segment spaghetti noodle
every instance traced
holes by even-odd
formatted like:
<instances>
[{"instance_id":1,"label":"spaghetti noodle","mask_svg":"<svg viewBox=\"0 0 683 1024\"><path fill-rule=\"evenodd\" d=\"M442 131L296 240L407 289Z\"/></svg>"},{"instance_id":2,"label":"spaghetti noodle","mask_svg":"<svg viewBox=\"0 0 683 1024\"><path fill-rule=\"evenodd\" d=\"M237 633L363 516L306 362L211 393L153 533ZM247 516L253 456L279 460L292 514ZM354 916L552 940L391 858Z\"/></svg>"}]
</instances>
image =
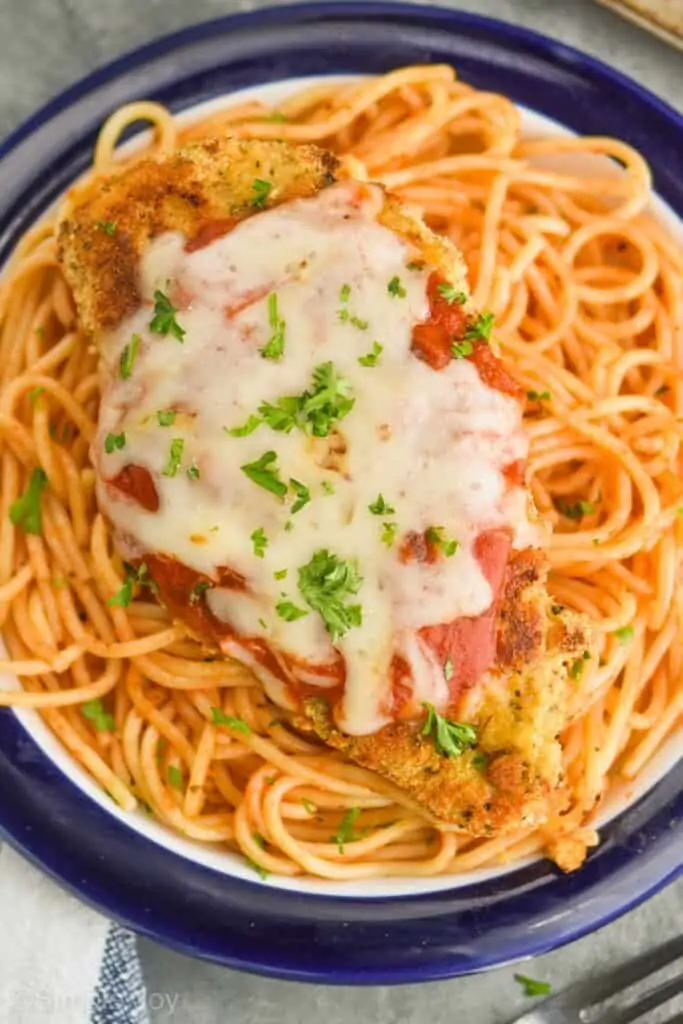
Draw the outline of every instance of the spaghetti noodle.
<instances>
[{"instance_id":1,"label":"spaghetti noodle","mask_svg":"<svg viewBox=\"0 0 683 1024\"><path fill-rule=\"evenodd\" d=\"M471 89L445 67L416 67L349 84L324 83L293 96L273 111L256 102L230 107L186 127L156 103L133 103L112 115L98 138L92 174L107 175L145 154L166 154L189 139L219 134L320 143L340 155L349 176L381 182L455 243L468 261L474 305L494 311L501 350L528 391L527 426L531 439L531 487L539 510L553 524L551 588L559 603L588 614L595 626L600 663L581 678L564 740L565 786L555 814L544 827L480 841L437 826L381 779L292 729L287 713L269 703L244 667L212 658L144 592L125 609L107 603L123 582L106 523L96 508L89 450L98 414L97 354L78 329L72 302L56 260L55 218L44 220L20 241L0 291L0 624L9 653L0 669L19 676L23 689L0 693L0 705L36 709L69 752L125 811L141 808L189 838L241 851L261 874L312 875L334 880L446 874L545 851L566 869L577 865L597 838L590 824L599 804L617 783L636 779L683 713L681 611L677 588L683 540L680 440L683 429L683 256L648 211L650 174L642 157L623 143L605 138L523 138L518 110L504 97ZM115 148L123 130L138 120L151 121L155 136L145 149L123 158ZM243 728L215 729L209 713L217 706ZM38 514L22 517L21 500L33 488Z\"/></svg>"}]
</instances>

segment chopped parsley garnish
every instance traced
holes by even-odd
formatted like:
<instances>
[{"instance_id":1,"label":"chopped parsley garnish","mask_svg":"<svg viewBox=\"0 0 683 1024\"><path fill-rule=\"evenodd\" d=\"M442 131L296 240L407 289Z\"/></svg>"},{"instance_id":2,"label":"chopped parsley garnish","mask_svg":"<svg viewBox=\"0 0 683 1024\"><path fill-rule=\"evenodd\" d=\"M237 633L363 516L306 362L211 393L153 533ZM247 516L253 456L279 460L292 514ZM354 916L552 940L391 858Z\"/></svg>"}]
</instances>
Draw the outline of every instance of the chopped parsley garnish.
<instances>
[{"instance_id":1,"label":"chopped parsley garnish","mask_svg":"<svg viewBox=\"0 0 683 1024\"><path fill-rule=\"evenodd\" d=\"M446 681L450 681L452 677L453 673L453 663L451 657L449 656L444 663L443 668L443 674Z\"/></svg>"},{"instance_id":2,"label":"chopped parsley garnish","mask_svg":"<svg viewBox=\"0 0 683 1024\"><path fill-rule=\"evenodd\" d=\"M547 401L551 399L551 393L548 391L539 392L535 390L528 390L527 393L527 398L531 401Z\"/></svg>"},{"instance_id":3,"label":"chopped parsley garnish","mask_svg":"<svg viewBox=\"0 0 683 1024\"><path fill-rule=\"evenodd\" d=\"M196 605L210 587L211 585L209 581L199 581L191 588L189 601L190 605Z\"/></svg>"},{"instance_id":4,"label":"chopped parsley garnish","mask_svg":"<svg viewBox=\"0 0 683 1024\"><path fill-rule=\"evenodd\" d=\"M101 731L112 731L115 726L115 721L113 716L106 712L101 699L93 699L81 705L81 711L84 717L93 723L96 730Z\"/></svg>"},{"instance_id":5,"label":"chopped parsley garnish","mask_svg":"<svg viewBox=\"0 0 683 1024\"><path fill-rule=\"evenodd\" d=\"M117 227L116 223L111 221L105 221L99 220L96 226L106 234L111 237L116 233Z\"/></svg>"},{"instance_id":6,"label":"chopped parsley garnish","mask_svg":"<svg viewBox=\"0 0 683 1024\"><path fill-rule=\"evenodd\" d=\"M556 506L562 515L568 519L577 520L581 520L584 516L594 514L596 510L595 506L591 501L581 500L573 504L561 501L556 501Z\"/></svg>"},{"instance_id":7,"label":"chopped parsley garnish","mask_svg":"<svg viewBox=\"0 0 683 1024\"><path fill-rule=\"evenodd\" d=\"M342 307L338 312L339 321L343 323L348 323L360 330L367 330L369 325L368 321L362 319L357 316L352 314L347 307L351 292L351 287L347 284L343 284L340 290L340 300Z\"/></svg>"},{"instance_id":8,"label":"chopped parsley garnish","mask_svg":"<svg viewBox=\"0 0 683 1024\"><path fill-rule=\"evenodd\" d=\"M106 454L111 454L116 450L120 450L124 448L126 441L125 431L117 434L113 433L108 433L105 438L104 446Z\"/></svg>"},{"instance_id":9,"label":"chopped parsley garnish","mask_svg":"<svg viewBox=\"0 0 683 1024\"><path fill-rule=\"evenodd\" d=\"M342 818L337 831L331 840L337 844L338 850L340 854L344 855L344 844L360 840L363 836L363 833L356 832L354 826L361 812L359 807L349 808Z\"/></svg>"},{"instance_id":10,"label":"chopped parsley garnish","mask_svg":"<svg viewBox=\"0 0 683 1024\"><path fill-rule=\"evenodd\" d=\"M421 261L412 261L406 264L406 269L410 271L423 271L425 263Z\"/></svg>"},{"instance_id":11,"label":"chopped parsley garnish","mask_svg":"<svg viewBox=\"0 0 683 1024\"><path fill-rule=\"evenodd\" d=\"M394 276L388 283L387 288L388 293L393 297L405 298L407 294L405 287L402 284L398 276Z\"/></svg>"},{"instance_id":12,"label":"chopped parsley garnish","mask_svg":"<svg viewBox=\"0 0 683 1024\"><path fill-rule=\"evenodd\" d=\"M590 656L588 652L584 652L583 658L575 660L572 664L569 670L569 675L572 680L577 681L581 678L585 669L587 660L589 660Z\"/></svg>"},{"instance_id":13,"label":"chopped parsley garnish","mask_svg":"<svg viewBox=\"0 0 683 1024\"><path fill-rule=\"evenodd\" d=\"M181 770L176 766L170 765L167 770L167 778L170 785L174 788L179 790L183 790L183 778Z\"/></svg>"},{"instance_id":14,"label":"chopped parsley garnish","mask_svg":"<svg viewBox=\"0 0 683 1024\"><path fill-rule=\"evenodd\" d=\"M294 529L294 524L292 520L288 519L285 523L284 525L284 529L286 532L290 532Z\"/></svg>"},{"instance_id":15,"label":"chopped parsley garnish","mask_svg":"<svg viewBox=\"0 0 683 1024\"><path fill-rule=\"evenodd\" d=\"M38 399L44 392L45 388L41 386L37 386L37 387L30 389L27 394L30 402L34 407Z\"/></svg>"},{"instance_id":16,"label":"chopped parsley garnish","mask_svg":"<svg viewBox=\"0 0 683 1024\"><path fill-rule=\"evenodd\" d=\"M546 996L551 994L552 988L550 983L536 980L521 974L515 973L514 978L522 987L525 996L530 997Z\"/></svg>"},{"instance_id":17,"label":"chopped parsley garnish","mask_svg":"<svg viewBox=\"0 0 683 1024\"><path fill-rule=\"evenodd\" d=\"M263 559L265 555L265 550L268 545L268 540L262 527L260 527L253 531L250 537L252 543L255 556Z\"/></svg>"},{"instance_id":18,"label":"chopped parsley garnish","mask_svg":"<svg viewBox=\"0 0 683 1024\"><path fill-rule=\"evenodd\" d=\"M456 303L462 305L467 301L467 297L465 293L456 289L452 284L446 283L442 283L437 286L437 290L449 305L456 304Z\"/></svg>"},{"instance_id":19,"label":"chopped parsley garnish","mask_svg":"<svg viewBox=\"0 0 683 1024\"><path fill-rule=\"evenodd\" d=\"M476 770L481 772L485 771L489 763L489 758L484 752L477 752L472 759L472 765Z\"/></svg>"},{"instance_id":20,"label":"chopped parsley garnish","mask_svg":"<svg viewBox=\"0 0 683 1024\"><path fill-rule=\"evenodd\" d=\"M245 424L239 427L231 428L224 427L223 429L231 436L238 437L243 437L252 433L260 426L263 421L261 417L251 413Z\"/></svg>"},{"instance_id":21,"label":"chopped parsley garnish","mask_svg":"<svg viewBox=\"0 0 683 1024\"><path fill-rule=\"evenodd\" d=\"M159 425L163 427L170 426L175 422L176 412L171 409L165 410L157 410L157 420Z\"/></svg>"},{"instance_id":22,"label":"chopped parsley garnish","mask_svg":"<svg viewBox=\"0 0 683 1024\"><path fill-rule=\"evenodd\" d=\"M281 396L275 404L264 402L259 406L258 416L252 415L243 426L225 430L233 436L245 436L253 432L263 422L276 432L290 433L295 427L306 433L321 437L327 437L337 421L344 418L353 407L355 400L350 397L351 383L347 378L340 376L332 361L318 365L314 370L312 387L299 396Z\"/></svg>"},{"instance_id":23,"label":"chopped parsley garnish","mask_svg":"<svg viewBox=\"0 0 683 1024\"><path fill-rule=\"evenodd\" d=\"M377 366L379 358L383 350L383 346L376 341L373 342L372 350L364 355L358 358L358 362L361 366L368 367L373 367Z\"/></svg>"},{"instance_id":24,"label":"chopped parsley garnish","mask_svg":"<svg viewBox=\"0 0 683 1024\"><path fill-rule=\"evenodd\" d=\"M185 329L181 327L176 318L177 309L172 304L167 296L161 290L155 290L154 295L154 315L149 325L150 330L163 336L171 335L182 343L186 333Z\"/></svg>"},{"instance_id":25,"label":"chopped parsley garnish","mask_svg":"<svg viewBox=\"0 0 683 1024\"><path fill-rule=\"evenodd\" d=\"M473 725L451 721L440 715L431 703L424 703L428 715L421 731L421 736L430 736L433 742L436 752L448 757L461 755L476 743L477 737L477 730Z\"/></svg>"},{"instance_id":26,"label":"chopped parsley garnish","mask_svg":"<svg viewBox=\"0 0 683 1024\"><path fill-rule=\"evenodd\" d=\"M256 178L252 184L253 197L250 205L258 209L263 209L272 190L273 186L271 182L262 179Z\"/></svg>"},{"instance_id":27,"label":"chopped parsley garnish","mask_svg":"<svg viewBox=\"0 0 683 1024\"><path fill-rule=\"evenodd\" d=\"M284 354L285 342L285 331L286 325L284 320L280 319L278 308L278 301L276 293L271 293L268 298L268 313L269 323L273 333L268 342L260 351L261 357L276 361L280 360Z\"/></svg>"},{"instance_id":28,"label":"chopped parsley garnish","mask_svg":"<svg viewBox=\"0 0 683 1024\"><path fill-rule=\"evenodd\" d=\"M171 443L168 462L162 471L163 476L175 477L180 467L184 448L184 440L181 438L174 438Z\"/></svg>"},{"instance_id":29,"label":"chopped parsley garnish","mask_svg":"<svg viewBox=\"0 0 683 1024\"><path fill-rule=\"evenodd\" d=\"M362 607L358 604L346 604L347 600L358 592L363 581L354 562L341 560L338 556L326 549L321 549L316 552L308 563L298 569L298 587L305 601L313 610L318 612L333 643L337 642L353 627L361 626L362 621Z\"/></svg>"},{"instance_id":30,"label":"chopped parsley garnish","mask_svg":"<svg viewBox=\"0 0 683 1024\"><path fill-rule=\"evenodd\" d=\"M468 327L465 333L463 340L467 341L478 340L482 340L489 341L495 318L493 312L487 312L479 315Z\"/></svg>"},{"instance_id":31,"label":"chopped parsley garnish","mask_svg":"<svg viewBox=\"0 0 683 1024\"><path fill-rule=\"evenodd\" d=\"M276 611L279 617L288 622L293 622L308 615L310 613L305 609L298 607L292 602L288 600L281 600L276 605Z\"/></svg>"},{"instance_id":32,"label":"chopped parsley garnish","mask_svg":"<svg viewBox=\"0 0 683 1024\"><path fill-rule=\"evenodd\" d=\"M296 496L296 500L291 507L291 513L294 514L301 510L304 506L311 501L310 489L300 482L294 479L290 479L290 487L294 492Z\"/></svg>"},{"instance_id":33,"label":"chopped parsley garnish","mask_svg":"<svg viewBox=\"0 0 683 1024\"><path fill-rule=\"evenodd\" d=\"M287 485L279 478L279 471L276 466L277 458L276 452L271 450L264 453L260 458L253 462L240 467L243 473L257 485L271 492L280 498L284 498L287 492Z\"/></svg>"},{"instance_id":34,"label":"chopped parsley garnish","mask_svg":"<svg viewBox=\"0 0 683 1024\"><path fill-rule=\"evenodd\" d=\"M300 800L304 808L309 815L315 815L318 809L315 803L309 799L304 797Z\"/></svg>"},{"instance_id":35,"label":"chopped parsley garnish","mask_svg":"<svg viewBox=\"0 0 683 1024\"><path fill-rule=\"evenodd\" d=\"M274 572L274 578L278 580L286 579L288 572L287 568L280 570Z\"/></svg>"},{"instance_id":36,"label":"chopped parsley garnish","mask_svg":"<svg viewBox=\"0 0 683 1024\"><path fill-rule=\"evenodd\" d=\"M634 635L634 628L632 625L628 625L614 631L614 635L620 644L625 644L631 641Z\"/></svg>"},{"instance_id":37,"label":"chopped parsley garnish","mask_svg":"<svg viewBox=\"0 0 683 1024\"><path fill-rule=\"evenodd\" d=\"M381 493L378 495L376 500L368 505L369 511L374 515L395 515L395 508L388 504Z\"/></svg>"},{"instance_id":38,"label":"chopped parsley garnish","mask_svg":"<svg viewBox=\"0 0 683 1024\"><path fill-rule=\"evenodd\" d=\"M212 724L226 726L245 735L251 735L251 728L248 723L239 717L228 715L219 707L211 707Z\"/></svg>"},{"instance_id":39,"label":"chopped parsley garnish","mask_svg":"<svg viewBox=\"0 0 683 1024\"><path fill-rule=\"evenodd\" d=\"M313 386L301 396L300 416L305 432L320 437L327 437L337 421L343 419L353 407L355 400L350 397L351 383L348 379L340 375L332 362L327 362L317 366L313 372Z\"/></svg>"},{"instance_id":40,"label":"chopped parsley garnish","mask_svg":"<svg viewBox=\"0 0 683 1024\"><path fill-rule=\"evenodd\" d=\"M454 358L461 359L471 355L473 351L473 346L471 340L464 340L460 341L454 341L451 347L451 352Z\"/></svg>"},{"instance_id":41,"label":"chopped parsley garnish","mask_svg":"<svg viewBox=\"0 0 683 1024\"><path fill-rule=\"evenodd\" d=\"M196 480L200 479L200 469L194 462L186 471L186 475L188 479L192 480Z\"/></svg>"},{"instance_id":42,"label":"chopped parsley garnish","mask_svg":"<svg viewBox=\"0 0 683 1024\"><path fill-rule=\"evenodd\" d=\"M456 552L460 546L458 540L448 539L443 536L443 527L430 526L425 533L425 537L427 542L437 547L445 557L452 557Z\"/></svg>"},{"instance_id":43,"label":"chopped parsley garnish","mask_svg":"<svg viewBox=\"0 0 683 1024\"><path fill-rule=\"evenodd\" d=\"M388 522L384 522L382 525L381 542L388 547L392 546L394 542L399 524Z\"/></svg>"},{"instance_id":44,"label":"chopped parsley garnish","mask_svg":"<svg viewBox=\"0 0 683 1024\"><path fill-rule=\"evenodd\" d=\"M22 530L25 534L42 535L42 516L41 497L48 481L45 471L39 467L35 467L32 471L26 491L14 502L9 507L9 517L12 524Z\"/></svg>"},{"instance_id":45,"label":"chopped parsley garnish","mask_svg":"<svg viewBox=\"0 0 683 1024\"><path fill-rule=\"evenodd\" d=\"M128 607L132 599L135 585L151 585L153 581L148 579L148 573L146 564L144 562L136 569L128 563L124 563L125 575L124 583L118 591L108 599L107 604L112 607Z\"/></svg>"},{"instance_id":46,"label":"chopped parsley garnish","mask_svg":"<svg viewBox=\"0 0 683 1024\"><path fill-rule=\"evenodd\" d=\"M120 377L127 380L131 375L141 340L140 334L134 333L129 344L124 347L120 356Z\"/></svg>"},{"instance_id":47,"label":"chopped parsley garnish","mask_svg":"<svg viewBox=\"0 0 683 1024\"><path fill-rule=\"evenodd\" d=\"M331 495L335 494L335 489L333 484L327 480L322 481L322 488L326 495Z\"/></svg>"}]
</instances>

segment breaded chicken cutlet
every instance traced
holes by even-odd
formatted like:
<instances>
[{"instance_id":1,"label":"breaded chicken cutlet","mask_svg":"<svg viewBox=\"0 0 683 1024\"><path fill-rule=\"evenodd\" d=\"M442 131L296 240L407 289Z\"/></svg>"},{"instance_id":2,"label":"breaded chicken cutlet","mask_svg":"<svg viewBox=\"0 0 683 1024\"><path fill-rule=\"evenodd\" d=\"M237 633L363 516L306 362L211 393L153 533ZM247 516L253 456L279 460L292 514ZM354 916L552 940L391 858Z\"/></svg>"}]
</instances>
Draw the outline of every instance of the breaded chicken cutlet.
<instances>
[{"instance_id":1,"label":"breaded chicken cutlet","mask_svg":"<svg viewBox=\"0 0 683 1024\"><path fill-rule=\"evenodd\" d=\"M144 160L118 176L92 185L60 227L59 253L83 330L92 335L101 351L104 383L98 435L92 449L100 508L113 524L119 553L157 586L161 600L202 642L252 669L273 701L297 714L299 726L404 791L431 816L478 837L542 823L561 780L560 733L566 721L567 694L592 649L586 621L552 604L546 587L547 563L525 479L527 443L522 424L522 391L495 354L490 317L472 308L462 256L376 185L336 179L337 160L317 147L214 138L190 146L161 161Z\"/></svg>"}]
</instances>

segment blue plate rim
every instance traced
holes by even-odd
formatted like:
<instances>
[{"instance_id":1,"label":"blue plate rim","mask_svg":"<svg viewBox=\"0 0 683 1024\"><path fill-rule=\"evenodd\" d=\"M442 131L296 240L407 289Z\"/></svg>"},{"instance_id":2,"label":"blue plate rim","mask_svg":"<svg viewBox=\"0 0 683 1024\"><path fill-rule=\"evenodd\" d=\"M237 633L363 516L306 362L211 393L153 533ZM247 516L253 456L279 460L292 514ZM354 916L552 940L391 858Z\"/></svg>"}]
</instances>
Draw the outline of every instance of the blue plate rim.
<instances>
[{"instance_id":1,"label":"blue plate rim","mask_svg":"<svg viewBox=\"0 0 683 1024\"><path fill-rule=\"evenodd\" d=\"M153 40L113 60L62 91L14 129L0 145L0 161L9 155L15 148L89 92L184 45L244 27L293 24L302 19L360 18L369 15L400 20L417 19L455 33L458 28L506 37L530 51L554 56L622 89L661 116L674 134L683 137L683 117L659 97L598 59L534 31L480 15L424 5L346 0L342 2L297 4L220 17L181 29ZM16 830L9 830L0 810L0 828L9 842L45 871L82 898L136 930L189 955L204 957L241 969L292 980L325 981L329 983L388 984L451 977L539 954L572 940L614 919L663 887L683 871L680 859L665 857L666 866L654 880L621 897L596 919L590 917L553 937L542 936L521 942L517 951L475 959L467 969L446 964L376 968L360 977L356 969L331 972L301 965L291 968L243 955L224 955L215 943L209 948L182 934L161 933L139 913L121 912L120 906L113 906L100 886L96 896L61 870L36 845L35 838L20 840ZM465 888L425 895L368 899L360 901L364 907L434 903L434 898L462 897ZM279 891L277 902L294 899L306 905L323 904L329 909L336 904L339 915L354 901L319 895L303 895ZM224 883L252 894L264 887L221 875L211 869L201 868L199 872L218 876ZM678 821L676 831L669 832L669 846L683 835L683 829ZM617 824L632 812L637 813L636 806L617 819ZM671 785L666 785L667 801L671 796ZM150 841L140 838L142 849ZM81 793L79 800L91 802ZM267 900L274 902L272 889ZM665 780L655 788L661 790Z\"/></svg>"}]
</instances>

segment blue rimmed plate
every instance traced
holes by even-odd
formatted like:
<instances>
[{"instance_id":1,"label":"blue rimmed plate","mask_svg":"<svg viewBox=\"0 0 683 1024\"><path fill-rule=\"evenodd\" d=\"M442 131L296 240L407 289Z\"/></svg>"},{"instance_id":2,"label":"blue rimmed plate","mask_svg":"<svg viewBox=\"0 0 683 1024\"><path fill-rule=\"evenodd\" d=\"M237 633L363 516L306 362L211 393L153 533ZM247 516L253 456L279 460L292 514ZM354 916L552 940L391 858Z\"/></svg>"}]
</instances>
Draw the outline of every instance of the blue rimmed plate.
<instances>
[{"instance_id":1,"label":"blue rimmed plate","mask_svg":"<svg viewBox=\"0 0 683 1024\"><path fill-rule=\"evenodd\" d=\"M315 883L274 884L251 881L238 864L170 838L160 828L118 815L54 743L34 715L0 712L0 826L9 840L67 887L123 923L185 952L237 967L288 978L345 983L396 983L454 976L545 951L595 928L647 896L678 873L683 826L681 822L683 769L674 767L639 800L603 826L602 843L579 873L563 877L543 861L456 882L382 884L342 889ZM626 79L589 58L543 37L483 18L431 8L366 2L278 8L201 25L158 41L90 76L45 107L0 146L4 186L0 202L0 263L23 232L88 164L99 125L115 107L144 95L180 112L236 91L311 76L380 73L408 63L450 63L473 85L499 92L576 132L618 136L638 148L651 161L658 191L678 215L683 214L683 177L679 180L683 122L673 111Z\"/></svg>"}]
</instances>

